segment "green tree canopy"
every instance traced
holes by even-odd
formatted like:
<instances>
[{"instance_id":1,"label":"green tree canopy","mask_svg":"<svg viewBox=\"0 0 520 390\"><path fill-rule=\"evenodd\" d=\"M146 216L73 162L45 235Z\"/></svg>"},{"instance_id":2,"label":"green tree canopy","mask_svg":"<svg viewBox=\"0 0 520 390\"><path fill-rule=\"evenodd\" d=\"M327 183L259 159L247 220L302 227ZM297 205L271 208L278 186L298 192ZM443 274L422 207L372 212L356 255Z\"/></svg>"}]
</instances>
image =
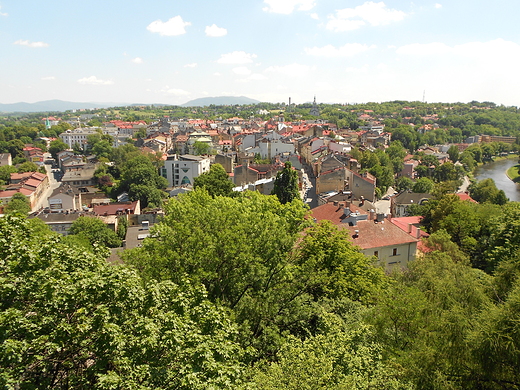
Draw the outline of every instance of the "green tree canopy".
<instances>
[{"instance_id":1,"label":"green tree canopy","mask_svg":"<svg viewBox=\"0 0 520 390\"><path fill-rule=\"evenodd\" d=\"M296 170L292 169L292 165L290 162L286 162L283 170L277 173L273 188L272 195L276 195L281 203L284 204L290 202L294 199L300 199L298 183L298 174Z\"/></svg>"},{"instance_id":2,"label":"green tree canopy","mask_svg":"<svg viewBox=\"0 0 520 390\"><path fill-rule=\"evenodd\" d=\"M232 181L230 179L228 174L222 166L221 164L213 164L208 172L203 173L199 176L194 179L194 189L200 188L204 188L212 197L219 196L231 196L233 191L232 190L234 186Z\"/></svg>"},{"instance_id":3,"label":"green tree canopy","mask_svg":"<svg viewBox=\"0 0 520 390\"><path fill-rule=\"evenodd\" d=\"M147 284L133 271L127 268L107 264L104 259L73 246L66 246L51 238L35 235L26 220L9 217L0 219L0 303L0 387L5 388L30 388L113 389L117 388L162 389L232 389L240 379L242 371L240 361L243 352L236 341L237 331L224 310L213 303L208 302L203 288L185 283L181 287L166 281Z\"/></svg>"},{"instance_id":4,"label":"green tree canopy","mask_svg":"<svg viewBox=\"0 0 520 390\"><path fill-rule=\"evenodd\" d=\"M115 232L106 226L104 222L95 217L87 216L82 216L73 222L69 231L70 234L78 235L87 239L92 244L99 244L111 248L115 248L121 246L121 241Z\"/></svg>"},{"instance_id":5,"label":"green tree canopy","mask_svg":"<svg viewBox=\"0 0 520 390\"><path fill-rule=\"evenodd\" d=\"M31 210L30 203L26 196L21 193L15 193L11 198L8 203L4 208L4 214L21 214L26 216Z\"/></svg>"}]
</instances>

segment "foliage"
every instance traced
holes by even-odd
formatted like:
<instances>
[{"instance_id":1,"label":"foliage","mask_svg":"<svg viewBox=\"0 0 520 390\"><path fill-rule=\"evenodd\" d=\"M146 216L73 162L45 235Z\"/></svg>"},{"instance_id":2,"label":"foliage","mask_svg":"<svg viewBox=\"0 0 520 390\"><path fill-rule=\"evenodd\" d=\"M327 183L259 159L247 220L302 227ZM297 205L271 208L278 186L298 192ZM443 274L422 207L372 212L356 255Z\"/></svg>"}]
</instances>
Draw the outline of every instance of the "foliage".
<instances>
[{"instance_id":1,"label":"foliage","mask_svg":"<svg viewBox=\"0 0 520 390\"><path fill-rule=\"evenodd\" d=\"M160 207L166 194L163 190L168 186L167 180L158 174L158 170L153 164L150 158L145 155L138 155L123 163L121 167L121 180L116 193L120 193L124 191L128 191L129 195L132 200L140 200L142 208L151 207Z\"/></svg>"},{"instance_id":2,"label":"foliage","mask_svg":"<svg viewBox=\"0 0 520 390\"><path fill-rule=\"evenodd\" d=\"M385 282L383 271L372 264L371 260L354 247L350 241L348 231L338 229L329 221L324 221L306 230L305 234L296 251L297 263L300 267L300 271L308 278L305 282L305 288L316 300L325 297L333 299L344 297L354 300L369 301L371 296L379 289L384 288Z\"/></svg>"},{"instance_id":3,"label":"foliage","mask_svg":"<svg viewBox=\"0 0 520 390\"><path fill-rule=\"evenodd\" d=\"M0 366L0 385L4 388L96 388L184 389L231 388L240 380L240 366L241 350L235 341L236 330L222 309L207 301L203 289L186 283L179 287L167 281L145 285L133 270L106 264L104 260L74 247L66 247L54 240L32 236L26 221L15 218L0 219L0 295Z\"/></svg>"},{"instance_id":4,"label":"foliage","mask_svg":"<svg viewBox=\"0 0 520 390\"><path fill-rule=\"evenodd\" d=\"M84 216L80 216L77 220L73 222L69 231L70 234L78 235L87 239L92 244L102 245L111 248L121 247L121 241L115 232L106 226L104 222L96 217Z\"/></svg>"},{"instance_id":5,"label":"foliage","mask_svg":"<svg viewBox=\"0 0 520 390\"><path fill-rule=\"evenodd\" d=\"M61 139L57 139L50 142L49 152L51 153L53 159L57 160L57 153L58 153L64 150L68 149L68 145L64 143Z\"/></svg>"},{"instance_id":6,"label":"foliage","mask_svg":"<svg viewBox=\"0 0 520 390\"><path fill-rule=\"evenodd\" d=\"M209 171L203 173L194 179L194 189L199 188L204 188L212 197L219 196L231 196L233 192L232 190L234 186L232 181L230 179L228 174L222 166L221 164L212 164Z\"/></svg>"},{"instance_id":7,"label":"foliage","mask_svg":"<svg viewBox=\"0 0 520 390\"><path fill-rule=\"evenodd\" d=\"M31 211L31 207L29 201L26 196L18 192L11 197L11 198L6 206L4 206L4 214L16 214L27 215Z\"/></svg>"},{"instance_id":8,"label":"foliage","mask_svg":"<svg viewBox=\"0 0 520 390\"><path fill-rule=\"evenodd\" d=\"M507 201L507 198L503 190L498 190L493 179L492 178L488 178L471 184L468 189L471 197L475 200L480 203L488 202L500 205L504 205Z\"/></svg>"},{"instance_id":9,"label":"foliage","mask_svg":"<svg viewBox=\"0 0 520 390\"><path fill-rule=\"evenodd\" d=\"M272 195L276 195L281 203L283 204L292 202L295 199L299 200L300 196L298 188L298 172L292 168L292 164L289 162L285 162L284 169L278 172L274 182L274 187L272 191Z\"/></svg>"},{"instance_id":10,"label":"foliage","mask_svg":"<svg viewBox=\"0 0 520 390\"><path fill-rule=\"evenodd\" d=\"M200 141L196 141L193 145L193 150L195 155L205 155L209 154L211 147L208 143Z\"/></svg>"},{"instance_id":11,"label":"foliage","mask_svg":"<svg viewBox=\"0 0 520 390\"><path fill-rule=\"evenodd\" d=\"M427 177L422 177L418 179L417 179L412 188L413 193L431 193L433 189L435 184L432 180Z\"/></svg>"}]
</instances>

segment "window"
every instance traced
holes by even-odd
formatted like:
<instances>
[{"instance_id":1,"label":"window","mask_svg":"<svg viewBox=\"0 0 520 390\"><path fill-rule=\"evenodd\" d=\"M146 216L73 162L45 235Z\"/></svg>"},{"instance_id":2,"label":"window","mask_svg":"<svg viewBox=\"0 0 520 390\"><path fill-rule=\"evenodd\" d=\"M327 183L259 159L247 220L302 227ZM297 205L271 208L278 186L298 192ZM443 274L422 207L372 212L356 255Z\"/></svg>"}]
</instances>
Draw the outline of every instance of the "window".
<instances>
[{"instance_id":1,"label":"window","mask_svg":"<svg viewBox=\"0 0 520 390\"><path fill-rule=\"evenodd\" d=\"M378 251L374 251L374 256L378 258L379 258L379 254Z\"/></svg>"},{"instance_id":2,"label":"window","mask_svg":"<svg viewBox=\"0 0 520 390\"><path fill-rule=\"evenodd\" d=\"M393 248L392 255L393 256L397 256L398 255L397 248Z\"/></svg>"}]
</instances>

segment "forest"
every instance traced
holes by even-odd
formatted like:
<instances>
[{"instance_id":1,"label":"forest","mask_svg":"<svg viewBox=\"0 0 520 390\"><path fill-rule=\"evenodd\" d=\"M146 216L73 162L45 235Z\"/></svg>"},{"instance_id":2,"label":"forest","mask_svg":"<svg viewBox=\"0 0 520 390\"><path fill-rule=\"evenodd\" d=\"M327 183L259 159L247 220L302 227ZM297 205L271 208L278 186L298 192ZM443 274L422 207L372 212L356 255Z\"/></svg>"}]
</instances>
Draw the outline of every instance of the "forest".
<instances>
[{"instance_id":1,"label":"forest","mask_svg":"<svg viewBox=\"0 0 520 390\"><path fill-rule=\"evenodd\" d=\"M424 240L424 250L407 269L389 275L351 243L348 233L327 222L314 223L305 204L298 197L280 203L279 196L254 192L232 193L217 168L199 180L193 192L163 201L154 159L139 154L131 147L106 150L106 160L117 161L113 168L98 172L102 187L110 194L114 187L127 189L138 199L145 191L151 204L162 203L165 216L139 248L121 251L119 263L106 263L112 241L119 239L87 221L81 221L66 238L53 233L42 221L15 210L0 219L0 385L7 389L308 389L520 389L520 204L509 201L491 180L473 183L469 190L476 203L461 200L453 194L462 175L470 174L473 167L499 155L504 145L474 146L459 154L452 149L449 162L437 165L414 148L415 142L423 143L418 133L410 131L413 142L406 144L407 137L398 138L385 150L368 151L353 149L363 168L377 176L381 192L390 184L404 190L432 193L433 199L412 211L422 217L430 236ZM516 109L474 102L450 105L445 137L457 127L464 136L490 125L503 135L517 136L520 128ZM433 105L409 102L395 102L355 107L319 107L324 112L341 108L347 121L352 109L369 110L385 115L420 116L432 113ZM0 125L0 148L5 146L23 164L14 141L24 136L34 140L42 129L28 118L15 117ZM425 167L417 181L408 182L394 178L407 153L415 154ZM490 122L476 124L485 116ZM396 124L396 134L404 128ZM519 148L514 144L506 153Z\"/></svg>"}]
</instances>

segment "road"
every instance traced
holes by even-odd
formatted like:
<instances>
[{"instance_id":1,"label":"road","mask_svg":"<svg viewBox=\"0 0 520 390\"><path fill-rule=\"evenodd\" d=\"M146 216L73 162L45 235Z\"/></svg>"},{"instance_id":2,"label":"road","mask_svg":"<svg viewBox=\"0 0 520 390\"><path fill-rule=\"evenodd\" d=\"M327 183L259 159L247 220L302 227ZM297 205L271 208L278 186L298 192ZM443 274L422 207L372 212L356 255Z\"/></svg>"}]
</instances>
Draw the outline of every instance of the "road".
<instances>
[{"instance_id":1,"label":"road","mask_svg":"<svg viewBox=\"0 0 520 390\"><path fill-rule=\"evenodd\" d=\"M49 187L43 192L35 206L34 210L39 210L43 208L49 207L48 198L56 188L57 188L62 184L58 179L58 169L53 169L51 164L44 164L45 169L46 169L49 180ZM44 154L45 159L51 158L50 152Z\"/></svg>"}]
</instances>

